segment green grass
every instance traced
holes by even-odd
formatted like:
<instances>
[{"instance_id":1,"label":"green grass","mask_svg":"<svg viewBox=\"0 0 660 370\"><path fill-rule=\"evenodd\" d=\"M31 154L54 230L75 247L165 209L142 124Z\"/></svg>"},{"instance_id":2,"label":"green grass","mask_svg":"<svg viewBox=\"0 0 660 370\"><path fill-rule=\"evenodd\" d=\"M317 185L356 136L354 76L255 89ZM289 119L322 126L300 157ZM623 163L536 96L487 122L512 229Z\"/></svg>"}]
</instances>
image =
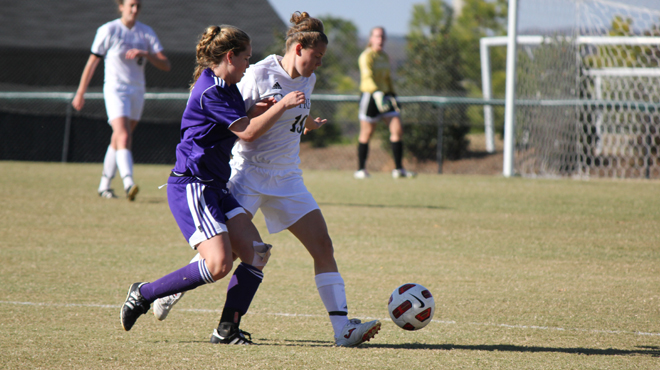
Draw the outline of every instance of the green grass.
<instances>
[{"instance_id":1,"label":"green grass","mask_svg":"<svg viewBox=\"0 0 660 370\"><path fill-rule=\"evenodd\" d=\"M254 219L265 240L275 246L264 281L242 326L261 345L249 347L217 346L207 343L222 308L227 280L189 292L163 323L150 314L141 318L131 332L122 331L118 313L130 282L153 280L184 265L193 256L168 210L165 191L157 188L166 181L170 166L136 166L135 173L142 190L135 202L100 199L95 192L102 165L14 162L0 162L0 355L0 368L17 369L137 368L394 369L660 369L660 185L657 181L555 180L468 176L420 175L417 179L393 181L388 173L377 173L368 181L355 181L350 172L305 172L305 181L322 208L335 246L335 254L345 281L351 317L382 319L383 327L375 339L358 348L332 348L332 330L314 284L312 262L304 248L288 232L268 236L261 214ZM389 321L386 305L391 290L406 282L422 283L434 294L437 310L433 322L419 332L405 332Z\"/></svg>"}]
</instances>

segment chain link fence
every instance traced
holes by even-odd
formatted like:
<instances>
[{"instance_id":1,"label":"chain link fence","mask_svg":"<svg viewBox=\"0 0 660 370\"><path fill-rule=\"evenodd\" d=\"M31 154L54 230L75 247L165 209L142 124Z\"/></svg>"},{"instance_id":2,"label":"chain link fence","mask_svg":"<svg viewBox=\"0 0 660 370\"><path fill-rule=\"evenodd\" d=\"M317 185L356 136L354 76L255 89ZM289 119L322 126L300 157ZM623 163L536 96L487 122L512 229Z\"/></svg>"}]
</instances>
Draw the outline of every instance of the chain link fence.
<instances>
[{"instance_id":1,"label":"chain link fence","mask_svg":"<svg viewBox=\"0 0 660 370\"><path fill-rule=\"evenodd\" d=\"M67 2L45 2L37 0L7 3L0 17L0 160L87 162L102 162L111 134L102 97L103 62L99 65L89 87L84 109L79 112L72 109L70 102L80 80L96 30L99 26L118 17L117 6L113 0L71 0ZM233 24L247 31L253 39L253 63L272 53L282 54L283 35L288 25L279 18L266 0L227 1L195 0L184 2L172 0L154 1L144 0L139 20L156 30L173 70L165 73L147 64L146 71L147 91L143 116L134 134L133 155L136 163L174 164L175 148L179 141L179 124L185 106L195 61L194 50L198 35L210 24ZM303 168L334 169L357 169L357 153L359 78L357 60L366 43L357 36L357 30L348 21L312 14L324 20L330 43L323 65L317 72L316 94L312 97L312 115L329 119L330 124L303 137L301 156ZM481 129L482 100L468 98L465 90L439 92L433 89L418 87L397 73L405 68L407 40L402 37L391 37L385 47L391 59L403 115L405 152L404 167L419 172L442 172L442 158L457 159L466 153L465 133L473 128ZM367 167L371 172L393 170L388 128L379 124L371 146ZM466 56L478 61L478 54ZM438 98L439 94L453 98Z\"/></svg>"}]
</instances>

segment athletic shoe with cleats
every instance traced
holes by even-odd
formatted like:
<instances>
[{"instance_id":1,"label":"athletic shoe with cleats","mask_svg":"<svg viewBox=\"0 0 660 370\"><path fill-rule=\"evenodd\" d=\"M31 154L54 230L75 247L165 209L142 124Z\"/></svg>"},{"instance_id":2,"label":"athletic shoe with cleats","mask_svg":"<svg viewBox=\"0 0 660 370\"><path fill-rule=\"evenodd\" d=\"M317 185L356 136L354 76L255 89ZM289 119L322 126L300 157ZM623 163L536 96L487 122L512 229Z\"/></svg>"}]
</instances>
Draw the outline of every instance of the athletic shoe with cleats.
<instances>
[{"instance_id":1,"label":"athletic shoe with cleats","mask_svg":"<svg viewBox=\"0 0 660 370\"><path fill-rule=\"evenodd\" d=\"M371 177L369 173L365 170L359 170L354 173L354 178L357 179L366 179Z\"/></svg>"},{"instance_id":2,"label":"athletic shoe with cleats","mask_svg":"<svg viewBox=\"0 0 660 370\"><path fill-rule=\"evenodd\" d=\"M407 171L404 169L394 169L392 172L392 176L394 179L403 178L414 178L416 175L416 173L411 171Z\"/></svg>"},{"instance_id":3,"label":"athletic shoe with cleats","mask_svg":"<svg viewBox=\"0 0 660 370\"><path fill-rule=\"evenodd\" d=\"M140 287L147 283L138 283L133 284L130 286L126 300L121 309L120 317L122 325L125 331L130 331L139 316L148 312L150 305L142 296L140 292Z\"/></svg>"},{"instance_id":4,"label":"athletic shoe with cleats","mask_svg":"<svg viewBox=\"0 0 660 370\"><path fill-rule=\"evenodd\" d=\"M352 347L357 346L371 339L377 334L381 327L380 321L376 320L363 323L358 319L350 319L343 329L339 338L335 338L335 345L343 347Z\"/></svg>"},{"instance_id":5,"label":"athletic shoe with cleats","mask_svg":"<svg viewBox=\"0 0 660 370\"><path fill-rule=\"evenodd\" d=\"M166 319L167 316L174 305L181 299L184 294L182 291L181 293L177 293L169 296L157 299L154 303L153 308L153 312L156 318L161 321Z\"/></svg>"},{"instance_id":6,"label":"athletic shoe with cleats","mask_svg":"<svg viewBox=\"0 0 660 370\"><path fill-rule=\"evenodd\" d=\"M246 345L252 345L254 344L251 339L251 334L247 332L243 331L239 329L234 325L220 324L214 331L210 338L210 342L214 344ZM249 339L245 337L249 337Z\"/></svg>"},{"instance_id":7,"label":"athletic shoe with cleats","mask_svg":"<svg viewBox=\"0 0 660 370\"><path fill-rule=\"evenodd\" d=\"M139 190L139 189L138 185L134 184L127 188L126 191L126 196L129 201L134 201L137 194L138 194Z\"/></svg>"},{"instance_id":8,"label":"athletic shoe with cleats","mask_svg":"<svg viewBox=\"0 0 660 370\"><path fill-rule=\"evenodd\" d=\"M118 198L115 194L113 190L114 189L105 189L107 190L99 191L98 193L100 197L108 199L113 199Z\"/></svg>"}]
</instances>

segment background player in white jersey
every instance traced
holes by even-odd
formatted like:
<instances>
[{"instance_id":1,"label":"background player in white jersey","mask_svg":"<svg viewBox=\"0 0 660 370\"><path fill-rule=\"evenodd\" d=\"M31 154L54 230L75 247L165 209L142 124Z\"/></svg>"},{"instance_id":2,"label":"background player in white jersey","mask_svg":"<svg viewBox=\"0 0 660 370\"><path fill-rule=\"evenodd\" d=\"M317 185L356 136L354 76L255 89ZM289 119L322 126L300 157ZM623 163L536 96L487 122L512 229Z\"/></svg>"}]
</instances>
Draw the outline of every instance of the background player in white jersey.
<instances>
[{"instance_id":1,"label":"background player in white jersey","mask_svg":"<svg viewBox=\"0 0 660 370\"><path fill-rule=\"evenodd\" d=\"M169 71L171 67L158 38L153 29L137 20L141 7L141 0L117 0L121 17L103 25L98 29L91 49L91 54L83 71L80 83L72 104L76 110L81 110L85 102L84 94L99 63L103 58L105 66L103 91L108 120L113 130L110 144L107 148L102 175L98 190L100 196L106 198L117 198L110 186L117 167L123 180L125 194L130 201L134 200L139 190L133 179L132 134L141 116L144 102L145 84L144 70L147 60L157 68L164 71Z\"/></svg>"},{"instance_id":2,"label":"background player in white jersey","mask_svg":"<svg viewBox=\"0 0 660 370\"><path fill-rule=\"evenodd\" d=\"M370 177L366 169L366 164L369 148L369 142L375 130L375 124L382 120L389 126L390 134L390 139L395 167L392 173L393 178L407 178L414 177L415 173L405 170L402 165L403 149L403 130L399 110L391 77L391 68L389 58L383 49L386 38L384 27L376 27L371 30L368 45L359 57L358 62L361 76L360 89L362 93L359 108L360 132L358 138L358 171L353 175L357 179L364 179Z\"/></svg>"},{"instance_id":3,"label":"background player in white jersey","mask_svg":"<svg viewBox=\"0 0 660 370\"><path fill-rule=\"evenodd\" d=\"M362 323L356 319L348 319L346 295L343 281L333 254L333 247L325 221L318 205L303 183L299 154L300 137L305 130L320 128L327 120L310 118L310 98L316 79L314 70L320 66L328 43L322 22L306 13L295 12L291 18L292 27L288 30L284 57L272 54L249 68L238 86L244 99L246 111L265 98L274 97L278 100L292 91L302 91L306 97L305 102L297 107L287 110L275 124L261 137L251 142L238 140L232 151L232 175L228 184L230 191L251 217L260 209L264 215L269 233L276 233L287 229L295 235L307 249L314 260L315 280L321 298L329 314L334 331L336 346L355 346L369 340L379 331L381 324L378 320Z\"/></svg>"}]
</instances>

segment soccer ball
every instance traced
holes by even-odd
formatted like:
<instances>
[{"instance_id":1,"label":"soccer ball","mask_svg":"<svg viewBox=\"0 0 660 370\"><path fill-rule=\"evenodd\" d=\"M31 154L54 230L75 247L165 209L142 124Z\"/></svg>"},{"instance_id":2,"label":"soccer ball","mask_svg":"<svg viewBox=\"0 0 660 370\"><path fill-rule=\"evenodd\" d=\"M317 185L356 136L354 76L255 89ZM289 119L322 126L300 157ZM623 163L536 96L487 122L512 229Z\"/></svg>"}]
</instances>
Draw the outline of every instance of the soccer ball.
<instances>
[{"instance_id":1,"label":"soccer ball","mask_svg":"<svg viewBox=\"0 0 660 370\"><path fill-rule=\"evenodd\" d=\"M430 291L421 285L412 283L408 283L400 286L394 290L389 299L388 305L388 309L391 319L401 328L412 331L421 329L427 325L431 321L435 311L435 303Z\"/></svg>"}]
</instances>

